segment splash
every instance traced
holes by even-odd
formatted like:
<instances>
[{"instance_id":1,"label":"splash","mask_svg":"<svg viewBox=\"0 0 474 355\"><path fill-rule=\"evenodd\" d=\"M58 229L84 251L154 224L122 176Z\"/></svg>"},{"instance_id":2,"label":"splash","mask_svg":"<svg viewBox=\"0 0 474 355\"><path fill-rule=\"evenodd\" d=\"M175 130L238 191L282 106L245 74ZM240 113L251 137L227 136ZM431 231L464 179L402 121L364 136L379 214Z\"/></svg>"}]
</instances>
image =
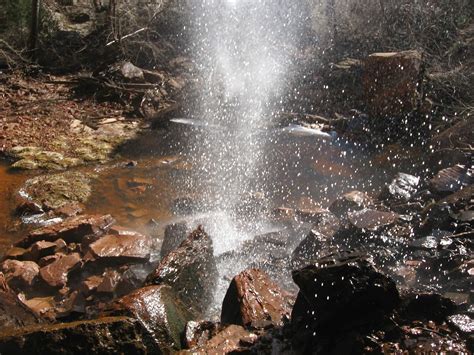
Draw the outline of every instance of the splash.
<instances>
[{"instance_id":1,"label":"splash","mask_svg":"<svg viewBox=\"0 0 474 355\"><path fill-rule=\"evenodd\" d=\"M193 12L195 26L192 52L199 69L200 90L198 104L193 108L199 127L204 128L196 137L191 150L195 170L191 182L197 191L204 191L204 210L225 212L232 216L242 202L258 193L265 192L266 172L262 164L265 160L265 150L272 136L265 133L273 124L273 119L285 90L291 65L290 47L296 43L292 23L295 11L277 1L257 0L207 0L194 5Z\"/></svg>"}]
</instances>

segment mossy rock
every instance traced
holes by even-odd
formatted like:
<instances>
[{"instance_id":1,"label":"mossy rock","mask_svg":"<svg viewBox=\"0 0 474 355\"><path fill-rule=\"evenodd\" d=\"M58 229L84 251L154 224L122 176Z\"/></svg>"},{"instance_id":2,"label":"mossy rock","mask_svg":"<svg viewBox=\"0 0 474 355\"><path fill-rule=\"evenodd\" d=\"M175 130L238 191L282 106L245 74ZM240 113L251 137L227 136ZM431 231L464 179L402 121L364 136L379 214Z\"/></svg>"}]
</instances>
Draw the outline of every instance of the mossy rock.
<instances>
[{"instance_id":1,"label":"mossy rock","mask_svg":"<svg viewBox=\"0 0 474 355\"><path fill-rule=\"evenodd\" d=\"M78 172L67 172L52 175L44 175L33 178L27 181L23 190L33 201L49 209L54 209L59 208L71 202L76 202L85 203L91 195L90 177Z\"/></svg>"}]
</instances>

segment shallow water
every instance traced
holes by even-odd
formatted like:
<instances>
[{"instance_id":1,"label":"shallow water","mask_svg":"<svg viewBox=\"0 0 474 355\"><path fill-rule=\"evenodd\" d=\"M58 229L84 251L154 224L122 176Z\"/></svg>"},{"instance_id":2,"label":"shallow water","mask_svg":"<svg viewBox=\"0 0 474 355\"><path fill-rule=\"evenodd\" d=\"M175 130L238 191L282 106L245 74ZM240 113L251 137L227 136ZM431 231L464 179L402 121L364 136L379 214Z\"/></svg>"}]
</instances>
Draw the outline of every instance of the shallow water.
<instances>
[{"instance_id":1,"label":"shallow water","mask_svg":"<svg viewBox=\"0 0 474 355\"><path fill-rule=\"evenodd\" d=\"M198 140L204 129L212 128L180 123L171 123L168 127L147 132L121 148L118 160L105 165L88 167L79 169L95 176L92 183L92 196L86 204L86 213L112 214L121 225L145 232L152 230L155 236L160 237L167 223L183 217L174 204L177 198L198 202L212 200L212 196L208 196L199 189L199 184L189 184L190 176L195 180L194 168L190 162L195 160L186 143L191 139ZM284 131L269 130L257 134L267 134L269 143L259 168L265 171L265 181L260 181L258 186L270 207L286 206L304 208L310 208L315 206L326 207L340 194L356 189L376 194L391 178L397 167L389 171L371 162L373 154L361 146L338 139L329 140L311 136L296 136ZM4 162L0 166L0 251L4 251L13 242L25 234L28 227L22 226L12 214L17 202L16 197L24 181L34 174L30 172L12 172ZM251 231L255 228L245 225L253 222L237 221L241 228ZM136 167L127 167L126 162L136 161ZM230 227L215 229L229 231ZM203 180L207 176L197 176Z\"/></svg>"}]
</instances>

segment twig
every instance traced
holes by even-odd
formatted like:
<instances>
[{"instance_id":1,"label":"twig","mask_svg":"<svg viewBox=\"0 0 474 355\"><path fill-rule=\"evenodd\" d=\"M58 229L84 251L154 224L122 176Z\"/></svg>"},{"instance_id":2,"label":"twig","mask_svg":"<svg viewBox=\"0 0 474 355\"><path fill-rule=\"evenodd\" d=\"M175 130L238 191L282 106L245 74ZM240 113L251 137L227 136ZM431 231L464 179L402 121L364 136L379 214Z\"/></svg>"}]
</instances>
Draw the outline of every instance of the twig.
<instances>
[{"instance_id":1,"label":"twig","mask_svg":"<svg viewBox=\"0 0 474 355\"><path fill-rule=\"evenodd\" d=\"M138 34L149 29L148 27L144 27L142 28L137 30L131 33L114 40L107 43L106 46L106 47L111 45L122 41L123 40Z\"/></svg>"}]
</instances>

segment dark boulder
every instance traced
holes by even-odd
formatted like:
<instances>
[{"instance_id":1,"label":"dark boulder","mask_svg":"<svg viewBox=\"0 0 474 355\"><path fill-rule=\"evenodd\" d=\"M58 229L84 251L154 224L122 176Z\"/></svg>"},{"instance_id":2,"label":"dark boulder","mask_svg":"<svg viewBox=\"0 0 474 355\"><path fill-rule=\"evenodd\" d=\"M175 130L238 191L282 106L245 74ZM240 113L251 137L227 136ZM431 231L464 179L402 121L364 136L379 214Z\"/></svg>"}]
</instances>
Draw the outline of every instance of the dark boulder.
<instances>
[{"instance_id":1,"label":"dark boulder","mask_svg":"<svg viewBox=\"0 0 474 355\"><path fill-rule=\"evenodd\" d=\"M176 296L170 287L165 285L158 286L150 286L136 290L136 291L113 302L106 313L116 315L126 315L138 320L151 334L156 343L159 345L161 352L166 353L181 349L181 336L185 329L187 323L192 317L185 307L176 298Z\"/></svg>"},{"instance_id":2,"label":"dark boulder","mask_svg":"<svg viewBox=\"0 0 474 355\"><path fill-rule=\"evenodd\" d=\"M328 332L352 327L356 324L376 322L390 313L398 305L400 298L394 282L384 275L380 273L364 258L358 255L347 254L342 256L335 255L320 259L317 263L293 272L293 278L296 284L301 288L292 313L292 322L296 327L307 326L318 332ZM342 325L340 319L345 319Z\"/></svg>"},{"instance_id":3,"label":"dark boulder","mask_svg":"<svg viewBox=\"0 0 474 355\"><path fill-rule=\"evenodd\" d=\"M288 294L287 294L262 271L255 269L249 269L234 277L228 289L224 299L222 307L221 320L222 324L235 324L245 326L251 326L255 328L264 327L271 325L282 325L284 319L289 317L291 306L291 300Z\"/></svg>"},{"instance_id":4,"label":"dark boulder","mask_svg":"<svg viewBox=\"0 0 474 355\"><path fill-rule=\"evenodd\" d=\"M310 264L314 264L320 258L333 253L337 251L337 247L333 245L331 239L326 235L315 230L311 230L307 237L298 245L292 253L291 258L291 265L294 269L301 268L305 266Z\"/></svg>"},{"instance_id":5,"label":"dark boulder","mask_svg":"<svg viewBox=\"0 0 474 355\"><path fill-rule=\"evenodd\" d=\"M5 354L99 354L139 354L160 353L159 348L149 332L138 321L125 317L108 317L95 320L88 320L50 325L32 326L9 332L0 333L0 353Z\"/></svg>"},{"instance_id":6,"label":"dark boulder","mask_svg":"<svg viewBox=\"0 0 474 355\"><path fill-rule=\"evenodd\" d=\"M185 240L187 236L189 231L188 224L185 222L178 222L172 223L167 225L165 229L163 242L161 247L160 254L161 258L163 258L176 248Z\"/></svg>"},{"instance_id":7,"label":"dark boulder","mask_svg":"<svg viewBox=\"0 0 474 355\"><path fill-rule=\"evenodd\" d=\"M165 284L171 286L178 296L186 305L200 313L204 312L211 302L217 279L217 268L213 253L212 241L210 237L200 226L183 241L178 248L168 254L151 274L147 278L146 285L158 285Z\"/></svg>"}]
</instances>

